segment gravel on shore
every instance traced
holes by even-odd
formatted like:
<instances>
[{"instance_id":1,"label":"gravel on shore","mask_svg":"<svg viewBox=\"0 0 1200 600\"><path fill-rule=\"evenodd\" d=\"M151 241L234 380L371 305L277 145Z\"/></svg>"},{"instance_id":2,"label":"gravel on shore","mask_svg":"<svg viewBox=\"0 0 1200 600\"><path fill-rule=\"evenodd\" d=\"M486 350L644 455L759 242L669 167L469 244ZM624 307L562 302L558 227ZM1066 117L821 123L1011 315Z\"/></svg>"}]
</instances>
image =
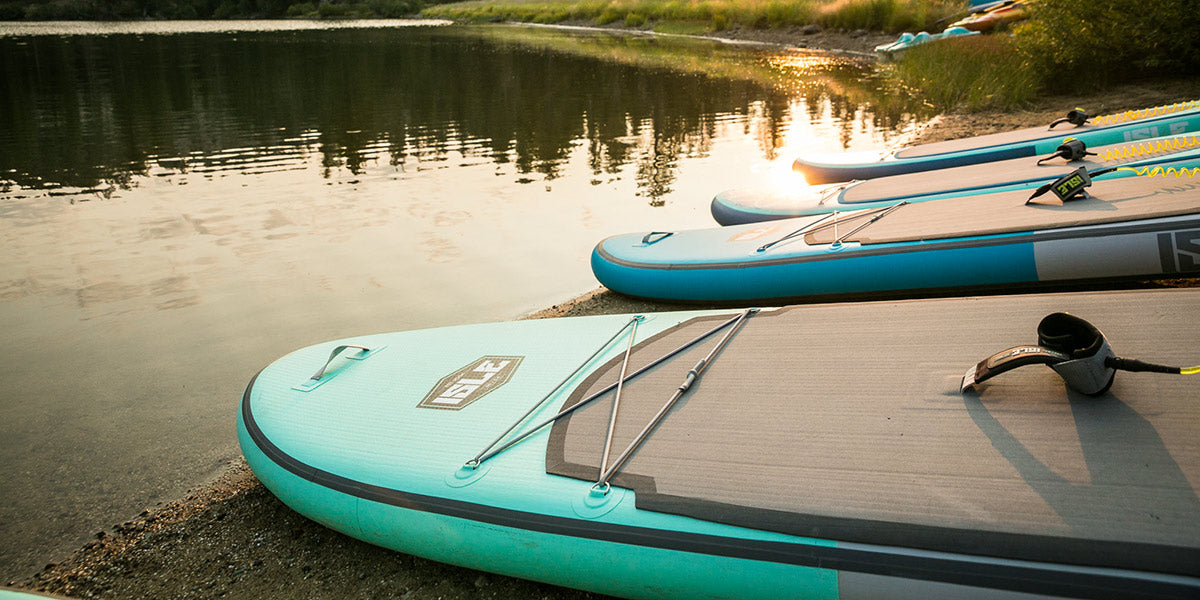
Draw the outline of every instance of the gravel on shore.
<instances>
[{"instance_id":1,"label":"gravel on shore","mask_svg":"<svg viewBox=\"0 0 1200 600\"><path fill-rule=\"evenodd\" d=\"M110 530L96 532L94 541L22 581L8 582L11 586L73 597L122 599L263 598L314 599L383 598L459 600L496 598L551 599L599 598L603 596L436 563L367 544L314 523L287 508L259 483L243 460L238 459L216 480L167 505L146 510ZM1078 105L1095 114L1159 105L1200 97L1200 76L1121 86L1100 94L1052 97L1025 111L943 115L924 130L916 141L928 142L1045 124ZM600 289L526 317L537 318L618 313L635 313L699 307L641 301ZM727 37L796 45L856 50L874 47L886 35L832 32L805 35L798 30L777 32L727 32Z\"/></svg>"}]
</instances>

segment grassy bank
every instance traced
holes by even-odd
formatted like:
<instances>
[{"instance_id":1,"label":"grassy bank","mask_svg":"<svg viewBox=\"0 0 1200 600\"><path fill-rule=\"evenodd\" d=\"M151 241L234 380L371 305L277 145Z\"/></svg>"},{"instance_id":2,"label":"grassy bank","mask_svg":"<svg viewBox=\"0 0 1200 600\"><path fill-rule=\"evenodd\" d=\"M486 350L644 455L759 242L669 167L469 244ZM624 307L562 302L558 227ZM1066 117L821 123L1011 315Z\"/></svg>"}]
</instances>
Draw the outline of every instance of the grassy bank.
<instances>
[{"instance_id":1,"label":"grassy bank","mask_svg":"<svg viewBox=\"0 0 1200 600\"><path fill-rule=\"evenodd\" d=\"M1093 91L1115 83L1191 76L1200 71L1200 47L1193 42L1200 31L1200 14L1190 0L1161 0L1149 11L1136 0L1035 0L1031 19L993 34L948 40L913 48L895 63L883 68L898 86L912 91L940 110L1010 110L1028 106L1036 97L1055 93ZM567 0L471 0L429 7L423 11L424 16L473 21L574 22L642 28L675 33L718 33L730 30L781 30L815 25L827 29L895 32L938 31L964 12L965 0Z\"/></svg>"},{"instance_id":2,"label":"grassy bank","mask_svg":"<svg viewBox=\"0 0 1200 600\"><path fill-rule=\"evenodd\" d=\"M597 25L620 24L631 27L652 25L661 30L700 32L718 32L734 27L756 29L800 27L814 24L826 28L895 32L925 28L955 12L959 3L949 0L585 0L561 2L510 0L471 0L427 8L423 14L440 18L481 21L517 21L543 23L556 23L566 21L586 21Z\"/></svg>"}]
</instances>

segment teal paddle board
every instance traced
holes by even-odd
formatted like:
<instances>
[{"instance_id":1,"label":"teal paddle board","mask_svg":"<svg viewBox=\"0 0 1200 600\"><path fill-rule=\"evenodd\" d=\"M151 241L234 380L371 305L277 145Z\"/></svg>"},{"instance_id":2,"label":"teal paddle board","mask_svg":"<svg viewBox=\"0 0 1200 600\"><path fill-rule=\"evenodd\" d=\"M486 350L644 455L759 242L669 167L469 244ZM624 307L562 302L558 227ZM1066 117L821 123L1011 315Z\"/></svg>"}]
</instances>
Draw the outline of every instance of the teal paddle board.
<instances>
[{"instance_id":1,"label":"teal paddle board","mask_svg":"<svg viewBox=\"0 0 1200 600\"><path fill-rule=\"evenodd\" d=\"M880 153L875 152L838 154L803 155L794 160L793 168L802 173L809 184L835 183L925 171L1025 157L1042 156L1054 151L1066 137L1074 137L1091 146L1101 146L1187 133L1200 130L1200 100L1191 100L1169 105L1092 117L1081 109L1070 110L1064 117L1046 126L901 148Z\"/></svg>"},{"instance_id":2,"label":"teal paddle board","mask_svg":"<svg viewBox=\"0 0 1200 600\"><path fill-rule=\"evenodd\" d=\"M1073 342L1062 348L1100 347L1167 366L1197 362L1199 290L1094 293L797 306L786 309L676 312L504 322L351 337L298 350L266 366L250 381L237 412L238 437L246 460L264 485L294 510L341 532L381 546L461 566L628 598L850 599L925 598L1193 598L1200 594L1200 402L1200 377L1121 372L1098 394L1042 365L1015 368L962 389L965 374L1013 345L1042 343L1041 322L1050 313L1069 312L1103 330L1105 343Z\"/></svg>"},{"instance_id":3,"label":"teal paddle board","mask_svg":"<svg viewBox=\"0 0 1200 600\"><path fill-rule=\"evenodd\" d=\"M41 600L52 599L65 600L64 596L53 595L26 589L4 587L0 589L0 600Z\"/></svg>"},{"instance_id":4,"label":"teal paddle board","mask_svg":"<svg viewBox=\"0 0 1200 600\"><path fill-rule=\"evenodd\" d=\"M1046 157L1026 157L981 164L941 169L934 175L927 172L905 174L824 186L803 186L791 189L762 189L744 188L721 191L711 201L711 212L715 220L722 225L742 224L840 211L871 208L901 201L915 202L1012 189L1033 189L1068 170L1082 166L1092 170L1118 166L1141 167L1200 156L1200 134L1186 134L1142 141L1090 148L1081 141L1070 139Z\"/></svg>"},{"instance_id":5,"label":"teal paddle board","mask_svg":"<svg viewBox=\"0 0 1200 600\"><path fill-rule=\"evenodd\" d=\"M701 302L776 302L797 298L934 294L962 294L965 290L1014 291L1052 284L1092 282L1110 286L1121 280L1189 276L1200 273L1200 164L1191 160L1148 167L1145 173L1121 171L1099 177L1065 203L1050 193L1031 200L1031 190L998 191L923 202L900 202L874 208L723 227L670 231L644 231L611 236L598 242L590 262L596 279L607 288L628 295L661 300ZM1060 179L1084 184L1084 170L1067 170Z\"/></svg>"}]
</instances>

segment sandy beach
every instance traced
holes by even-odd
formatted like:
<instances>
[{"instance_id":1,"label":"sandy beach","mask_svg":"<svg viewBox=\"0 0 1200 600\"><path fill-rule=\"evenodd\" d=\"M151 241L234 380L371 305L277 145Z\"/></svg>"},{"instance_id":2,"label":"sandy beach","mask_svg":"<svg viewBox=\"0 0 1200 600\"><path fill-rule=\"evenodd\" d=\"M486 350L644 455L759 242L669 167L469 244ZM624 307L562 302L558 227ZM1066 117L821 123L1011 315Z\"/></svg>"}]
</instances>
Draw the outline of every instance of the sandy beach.
<instances>
[{"instance_id":1,"label":"sandy beach","mask_svg":"<svg viewBox=\"0 0 1200 600\"><path fill-rule=\"evenodd\" d=\"M219 478L191 490L185 497L130 515L126 521L91 533L93 541L24 579L0 583L69 597L126 599L221 598L386 598L459 600L491 598L553 599L600 597L592 594L436 563L366 544L321 526L293 512L266 490L240 459L229 463ZM1176 80L1139 82L1092 95L1068 95L1044 99L1025 111L1003 113L945 114L920 133L919 142L928 142L1046 124L1077 105L1097 114L1171 103L1200 96L1200 76ZM647 302L600 289L525 317L533 318L662 311L696 307ZM732 31L726 37L805 47L864 51L895 36L861 32L804 34L796 30L779 32ZM1196 280L1143 282L1145 286L1195 285Z\"/></svg>"}]
</instances>

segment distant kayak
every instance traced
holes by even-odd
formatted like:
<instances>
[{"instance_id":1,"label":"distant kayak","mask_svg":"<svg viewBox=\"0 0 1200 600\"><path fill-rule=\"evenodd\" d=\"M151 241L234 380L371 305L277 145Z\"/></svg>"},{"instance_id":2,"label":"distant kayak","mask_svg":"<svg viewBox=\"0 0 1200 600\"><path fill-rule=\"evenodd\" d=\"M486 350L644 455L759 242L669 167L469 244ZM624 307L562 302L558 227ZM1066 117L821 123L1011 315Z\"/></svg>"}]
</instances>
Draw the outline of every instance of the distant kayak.
<instances>
[{"instance_id":1,"label":"distant kayak","mask_svg":"<svg viewBox=\"0 0 1200 600\"><path fill-rule=\"evenodd\" d=\"M988 32L1001 26L1021 21L1029 17L1030 7L1030 0L1013 0L1006 2L1002 2L984 7L982 11L974 13L953 23L950 27L959 27L978 32Z\"/></svg>"},{"instance_id":2,"label":"distant kayak","mask_svg":"<svg viewBox=\"0 0 1200 600\"><path fill-rule=\"evenodd\" d=\"M906 147L881 153L877 152L803 155L794 160L793 169L802 173L809 184L835 183L1025 157L1046 155L1054 151L1066 137L1076 138L1091 146L1101 146L1200 131L1200 100L1192 100L1169 105L1092 117L1079 109L1072 110L1063 117L1046 126Z\"/></svg>"},{"instance_id":3,"label":"distant kayak","mask_svg":"<svg viewBox=\"0 0 1200 600\"><path fill-rule=\"evenodd\" d=\"M1200 257L1195 254L1200 233L1200 159L1148 167L1145 172L1166 175L1156 177L1135 175L1096 179L1085 195L1065 203L1046 202L1044 195L1028 205L1030 189L977 194L946 200L895 204L878 208L710 229L629 233L604 239L592 250L592 271L601 284L622 294L662 300L709 302L739 302L870 294L905 295L917 292L957 293L974 289L1003 289L1056 282L1075 282L1200 272ZM1064 168L1064 179L1073 180L1079 174Z\"/></svg>"},{"instance_id":4,"label":"distant kayak","mask_svg":"<svg viewBox=\"0 0 1200 600\"><path fill-rule=\"evenodd\" d=\"M1090 170L1119 165L1142 166L1200 156L1200 133L1089 148L1080 141L1069 138L1047 157L1027 157L939 170L935 178L927 172L905 174L824 186L800 186L794 191L745 188L722 191L713 198L710 208L714 219L723 226L874 207L907 199L911 202L946 198L1013 186L1035 187L1065 167L1085 166Z\"/></svg>"},{"instance_id":5,"label":"distant kayak","mask_svg":"<svg viewBox=\"0 0 1200 600\"><path fill-rule=\"evenodd\" d=\"M895 54L912 47L927 43L950 38L979 35L978 31L971 31L962 27L950 27L939 33L933 35L923 31L916 34L906 33L901 34L895 42L879 45L874 48L875 52L886 54Z\"/></svg>"}]
</instances>

